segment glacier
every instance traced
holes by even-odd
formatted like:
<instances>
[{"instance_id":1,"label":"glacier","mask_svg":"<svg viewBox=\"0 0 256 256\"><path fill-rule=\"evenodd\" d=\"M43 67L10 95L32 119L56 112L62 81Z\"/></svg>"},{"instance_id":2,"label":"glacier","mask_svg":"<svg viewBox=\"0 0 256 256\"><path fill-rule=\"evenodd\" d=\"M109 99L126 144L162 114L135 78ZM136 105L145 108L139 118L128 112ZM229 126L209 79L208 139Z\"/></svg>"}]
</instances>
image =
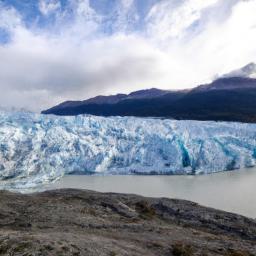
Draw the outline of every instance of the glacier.
<instances>
[{"instance_id":1,"label":"glacier","mask_svg":"<svg viewBox=\"0 0 256 256\"><path fill-rule=\"evenodd\" d=\"M13 187L17 188L34 187L52 182L67 174L98 174L102 175L127 174L206 174L255 166L256 160L256 124L234 123L209 121L205 122L199 121L181 121L165 119L126 117L101 117L86 115L71 117L61 117L22 112L12 112L0 111L0 188Z\"/></svg>"}]
</instances>

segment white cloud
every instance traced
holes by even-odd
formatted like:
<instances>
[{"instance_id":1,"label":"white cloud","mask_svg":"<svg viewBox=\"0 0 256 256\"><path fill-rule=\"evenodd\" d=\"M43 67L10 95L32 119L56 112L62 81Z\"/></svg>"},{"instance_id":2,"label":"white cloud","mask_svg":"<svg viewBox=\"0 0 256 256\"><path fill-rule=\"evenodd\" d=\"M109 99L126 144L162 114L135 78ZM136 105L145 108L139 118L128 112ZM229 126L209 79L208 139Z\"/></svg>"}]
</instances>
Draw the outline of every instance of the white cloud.
<instances>
[{"instance_id":1,"label":"white cloud","mask_svg":"<svg viewBox=\"0 0 256 256\"><path fill-rule=\"evenodd\" d=\"M215 75L213 74L226 72L240 67L248 63L256 60L256 51L254 46L256 42L256 29L255 31L256 18L255 14L256 10L256 1L241 1L230 7L230 15L225 20L220 23L218 21L218 16L212 17L207 26L200 34L192 38L190 38L188 42L182 42L178 47L178 58L183 60L185 66L191 67L194 71L196 77L206 77L210 78Z\"/></svg>"},{"instance_id":2,"label":"white cloud","mask_svg":"<svg viewBox=\"0 0 256 256\"><path fill-rule=\"evenodd\" d=\"M122 4L124 8L130 8L132 5L134 1L135 0L121 0Z\"/></svg>"},{"instance_id":3,"label":"white cloud","mask_svg":"<svg viewBox=\"0 0 256 256\"><path fill-rule=\"evenodd\" d=\"M119 35L108 38L103 38L87 41L82 45L78 45L72 41L69 37L63 37L61 41L42 35L36 36L28 31L19 29L16 34L11 45L0 47L0 53L1 57L0 64L0 83L3 85L8 84L8 90L3 92L0 97L3 99L0 101L6 105L14 103L5 94L10 95L9 91L20 92L20 98L25 100L30 95L34 95L29 102L24 100L25 105L21 107L29 107L34 110L38 110L56 103L61 100L70 98L81 99L100 93L122 92L129 92L130 90L145 84L153 86L155 82L159 83L164 74L160 68L159 63L164 56L161 52L156 49L151 47L145 40L131 36ZM19 104L23 101L19 99L19 103L16 100L15 104ZM44 98L47 92L49 97ZM41 94L38 92L45 92Z\"/></svg>"},{"instance_id":4,"label":"white cloud","mask_svg":"<svg viewBox=\"0 0 256 256\"><path fill-rule=\"evenodd\" d=\"M177 6L175 6L173 1L166 0L156 4L151 10L148 15L147 19L149 23L148 30L149 33L154 35L158 39L165 40L170 39L174 37L181 37L186 29L192 25L196 21L200 19L203 10L217 3L220 0L189 0L182 2Z\"/></svg>"},{"instance_id":5,"label":"white cloud","mask_svg":"<svg viewBox=\"0 0 256 256\"><path fill-rule=\"evenodd\" d=\"M18 13L15 9L11 7L7 8L2 5L0 1L0 28L2 28L6 29L11 30L18 26L20 26L22 22L21 19L20 15Z\"/></svg>"},{"instance_id":6,"label":"white cloud","mask_svg":"<svg viewBox=\"0 0 256 256\"><path fill-rule=\"evenodd\" d=\"M43 15L48 15L52 13L61 8L61 2L60 4L59 0L40 0L39 3L39 9Z\"/></svg>"}]
</instances>

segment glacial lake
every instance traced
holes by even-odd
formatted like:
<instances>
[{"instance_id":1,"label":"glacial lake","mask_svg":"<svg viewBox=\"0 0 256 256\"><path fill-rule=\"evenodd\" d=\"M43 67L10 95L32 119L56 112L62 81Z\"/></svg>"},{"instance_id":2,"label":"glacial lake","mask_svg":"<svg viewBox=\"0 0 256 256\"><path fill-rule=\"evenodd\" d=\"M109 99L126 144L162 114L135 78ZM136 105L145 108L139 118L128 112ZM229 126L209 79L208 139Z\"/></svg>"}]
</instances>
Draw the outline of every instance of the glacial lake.
<instances>
[{"instance_id":1,"label":"glacial lake","mask_svg":"<svg viewBox=\"0 0 256 256\"><path fill-rule=\"evenodd\" d=\"M46 187L45 189L53 189L68 188L85 189L103 192L111 192L135 194L152 197L163 197L184 199L196 202L202 205L240 214L249 217L256 218L256 168L247 169L213 174L209 175L189 176L103 176L94 176L72 175L64 177L55 183Z\"/></svg>"}]
</instances>

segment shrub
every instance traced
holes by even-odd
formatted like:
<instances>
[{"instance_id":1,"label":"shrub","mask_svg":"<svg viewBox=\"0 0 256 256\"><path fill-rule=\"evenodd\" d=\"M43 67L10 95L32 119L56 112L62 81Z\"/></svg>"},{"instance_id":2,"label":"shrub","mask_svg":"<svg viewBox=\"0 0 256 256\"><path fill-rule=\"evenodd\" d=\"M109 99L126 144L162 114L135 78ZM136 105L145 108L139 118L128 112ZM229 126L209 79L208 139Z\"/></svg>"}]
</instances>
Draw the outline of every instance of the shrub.
<instances>
[{"instance_id":1,"label":"shrub","mask_svg":"<svg viewBox=\"0 0 256 256\"><path fill-rule=\"evenodd\" d=\"M172 246L172 254L175 256L192 256L193 254L193 250L191 246L189 245L185 245L181 243L177 243Z\"/></svg>"}]
</instances>

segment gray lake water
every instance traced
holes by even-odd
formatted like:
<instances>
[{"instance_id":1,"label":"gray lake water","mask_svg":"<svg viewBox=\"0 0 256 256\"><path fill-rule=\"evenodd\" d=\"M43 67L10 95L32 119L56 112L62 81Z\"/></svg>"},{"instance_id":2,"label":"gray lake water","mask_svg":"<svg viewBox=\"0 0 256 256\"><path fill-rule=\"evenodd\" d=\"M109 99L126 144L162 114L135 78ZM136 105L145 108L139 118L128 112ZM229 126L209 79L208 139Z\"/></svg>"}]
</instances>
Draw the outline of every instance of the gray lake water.
<instances>
[{"instance_id":1,"label":"gray lake water","mask_svg":"<svg viewBox=\"0 0 256 256\"><path fill-rule=\"evenodd\" d=\"M72 175L63 177L62 179L47 187L47 189L64 188L75 188L93 190L103 192L110 192L127 193L153 197L163 197L185 199L197 202L203 205L219 209L244 215L249 217L256 218L256 168L240 170L229 172L224 172L210 175L190 176L92 176Z\"/></svg>"}]
</instances>

